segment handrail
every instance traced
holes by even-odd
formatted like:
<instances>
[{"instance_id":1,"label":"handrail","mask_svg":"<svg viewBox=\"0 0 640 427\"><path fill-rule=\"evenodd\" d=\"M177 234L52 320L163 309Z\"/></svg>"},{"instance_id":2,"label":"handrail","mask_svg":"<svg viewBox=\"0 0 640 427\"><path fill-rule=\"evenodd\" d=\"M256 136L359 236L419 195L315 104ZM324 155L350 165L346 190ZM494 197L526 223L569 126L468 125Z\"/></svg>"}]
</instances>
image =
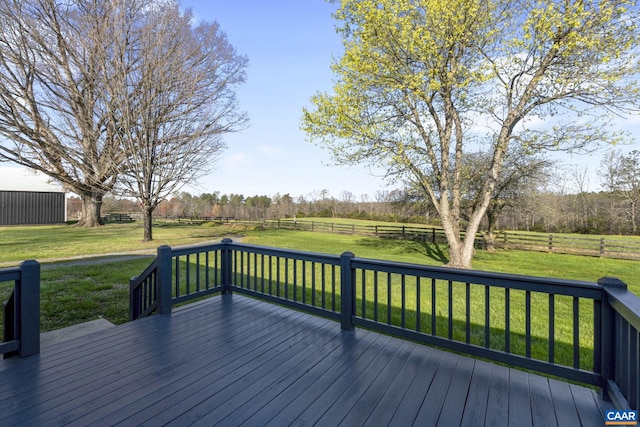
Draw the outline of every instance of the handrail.
<instances>
[{"instance_id":1,"label":"handrail","mask_svg":"<svg viewBox=\"0 0 640 427\"><path fill-rule=\"evenodd\" d=\"M40 264L32 259L21 263L19 267L6 268L0 269L0 282L13 282L13 289L9 298L3 305L3 340L0 344L0 356L7 358L17 356L24 357L39 353L40 345Z\"/></svg>"},{"instance_id":2,"label":"handrail","mask_svg":"<svg viewBox=\"0 0 640 427\"><path fill-rule=\"evenodd\" d=\"M140 276L136 283L140 284L154 276L155 297L146 312L171 313L171 305L219 292L239 292L340 321L343 329L349 330L359 326L544 373L599 386L620 407L638 409L640 328L640 299L628 291L618 279L603 278L598 283L458 269L358 258L348 252L339 256L237 243L225 238L221 243L178 248L160 247L155 264L146 270L147 279Z\"/></svg>"},{"instance_id":3,"label":"handrail","mask_svg":"<svg viewBox=\"0 0 640 427\"><path fill-rule=\"evenodd\" d=\"M618 279L611 277L605 277L598 281L603 287L606 301L602 336L603 349L608 348L603 354L603 375L606 379L603 388L618 408L625 408L640 409L640 298L627 290L627 285Z\"/></svg>"}]
</instances>

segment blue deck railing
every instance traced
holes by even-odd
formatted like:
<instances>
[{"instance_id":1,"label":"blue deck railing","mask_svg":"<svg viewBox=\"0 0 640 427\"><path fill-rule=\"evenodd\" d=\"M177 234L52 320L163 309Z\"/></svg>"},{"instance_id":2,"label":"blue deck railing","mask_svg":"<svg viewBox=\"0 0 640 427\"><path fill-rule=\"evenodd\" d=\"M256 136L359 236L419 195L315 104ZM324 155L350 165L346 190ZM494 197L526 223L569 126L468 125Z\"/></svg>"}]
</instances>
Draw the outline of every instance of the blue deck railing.
<instances>
[{"instance_id":1,"label":"blue deck railing","mask_svg":"<svg viewBox=\"0 0 640 427\"><path fill-rule=\"evenodd\" d=\"M338 256L239 244L225 238L221 243L172 249L166 246L158 247L158 257L144 273L131 280L131 319L152 313L169 314L172 305L220 292L239 292L340 321L343 329L349 330L359 326L527 369L599 386L617 406L639 409L639 361L640 299L626 290L626 285L617 279L603 278L597 283L444 268L357 258L349 252Z\"/></svg>"},{"instance_id":2,"label":"blue deck railing","mask_svg":"<svg viewBox=\"0 0 640 427\"><path fill-rule=\"evenodd\" d=\"M13 288L7 301L3 303L3 338L0 344L0 356L6 358L19 355L23 357L38 353L40 348L40 265L35 261L23 261L19 267L0 269L0 282L13 282Z\"/></svg>"}]
</instances>

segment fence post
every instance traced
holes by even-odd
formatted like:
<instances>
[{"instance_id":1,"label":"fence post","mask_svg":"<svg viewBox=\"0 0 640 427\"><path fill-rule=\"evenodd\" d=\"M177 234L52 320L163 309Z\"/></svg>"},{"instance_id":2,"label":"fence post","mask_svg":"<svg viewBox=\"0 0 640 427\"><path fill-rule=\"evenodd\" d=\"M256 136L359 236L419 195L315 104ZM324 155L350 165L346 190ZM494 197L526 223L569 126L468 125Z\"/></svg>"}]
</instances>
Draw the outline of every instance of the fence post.
<instances>
[{"instance_id":1,"label":"fence post","mask_svg":"<svg viewBox=\"0 0 640 427\"><path fill-rule=\"evenodd\" d=\"M609 303L609 297L607 289L627 289L627 285L616 277L603 277L598 280L598 284L603 287L602 298L602 315L600 332L601 348L601 365L600 370L602 377L602 385L603 396L609 399L615 394L615 390L610 387L609 382L613 382L615 378L615 369L616 365L615 354L617 347L617 341L619 338L616 333L616 328L615 313Z\"/></svg>"},{"instance_id":2,"label":"fence post","mask_svg":"<svg viewBox=\"0 0 640 427\"><path fill-rule=\"evenodd\" d=\"M222 294L231 294L232 278L232 251L229 245L234 242L230 238L226 238L221 241L225 245L221 253L221 272L223 288Z\"/></svg>"},{"instance_id":3,"label":"fence post","mask_svg":"<svg viewBox=\"0 0 640 427\"><path fill-rule=\"evenodd\" d=\"M172 303L172 291L171 287L172 283L172 250L170 246L162 245L157 248L158 273L157 282L157 313L161 315L167 314L171 315Z\"/></svg>"},{"instance_id":4,"label":"fence post","mask_svg":"<svg viewBox=\"0 0 640 427\"><path fill-rule=\"evenodd\" d=\"M354 272L351 266L351 262L355 255L350 252L344 252L340 258L341 293L341 329L348 331L353 330L354 326L352 320L355 310L354 285Z\"/></svg>"},{"instance_id":5,"label":"fence post","mask_svg":"<svg viewBox=\"0 0 640 427\"><path fill-rule=\"evenodd\" d=\"M18 290L17 301L19 308L18 318L20 338L20 357L24 357L39 353L40 347L40 264L34 260L27 260L20 264L21 273L20 276L20 282L17 288Z\"/></svg>"},{"instance_id":6,"label":"fence post","mask_svg":"<svg viewBox=\"0 0 640 427\"><path fill-rule=\"evenodd\" d=\"M601 238L600 241L600 255L602 258L605 254L605 238Z\"/></svg>"},{"instance_id":7,"label":"fence post","mask_svg":"<svg viewBox=\"0 0 640 427\"><path fill-rule=\"evenodd\" d=\"M553 251L553 236L551 233L548 238L548 251L551 252Z\"/></svg>"},{"instance_id":8,"label":"fence post","mask_svg":"<svg viewBox=\"0 0 640 427\"><path fill-rule=\"evenodd\" d=\"M435 244L436 242L436 231L435 227L432 227L432 243Z\"/></svg>"}]
</instances>

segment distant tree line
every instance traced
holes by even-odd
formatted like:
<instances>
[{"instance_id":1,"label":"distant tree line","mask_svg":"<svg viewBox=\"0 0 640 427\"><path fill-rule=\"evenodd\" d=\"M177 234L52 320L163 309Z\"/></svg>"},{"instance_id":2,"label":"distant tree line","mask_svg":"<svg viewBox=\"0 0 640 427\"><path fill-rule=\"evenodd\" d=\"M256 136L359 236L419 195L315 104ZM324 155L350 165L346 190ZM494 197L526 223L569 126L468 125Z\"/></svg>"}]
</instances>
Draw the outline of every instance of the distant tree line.
<instances>
[{"instance_id":1,"label":"distant tree line","mask_svg":"<svg viewBox=\"0 0 640 427\"><path fill-rule=\"evenodd\" d=\"M492 207L484 219L481 229L485 234L493 229L522 230L526 231L607 234L638 234L640 190L640 151L624 154L620 151L612 151L603 157L598 178L602 191L589 191L590 179L586 171L551 171L549 162L529 159L526 168L517 162L504 174L505 179L493 198ZM328 217L379 220L403 223L441 224L435 207L422 197L419 192L409 187L357 196L345 190L336 198L326 190L296 197L286 194L246 196L242 194L214 192L195 195L181 191L161 203L154 213L156 218L180 217L187 218L230 218L250 220L316 217ZM130 199L106 196L103 203L103 212L139 212L138 203ZM475 200L473 184L466 187L465 209L470 209ZM70 218L74 218L81 205L78 198L70 198L68 205ZM469 172L469 182L474 183L474 172ZM534 173L533 164L537 165Z\"/></svg>"}]
</instances>

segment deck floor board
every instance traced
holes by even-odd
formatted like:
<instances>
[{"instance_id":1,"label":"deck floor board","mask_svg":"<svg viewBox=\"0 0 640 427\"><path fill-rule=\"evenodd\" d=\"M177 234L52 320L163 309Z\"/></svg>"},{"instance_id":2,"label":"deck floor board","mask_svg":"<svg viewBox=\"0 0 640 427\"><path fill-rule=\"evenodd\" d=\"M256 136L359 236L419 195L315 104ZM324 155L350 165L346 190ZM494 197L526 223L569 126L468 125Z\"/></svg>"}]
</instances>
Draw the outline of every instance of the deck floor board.
<instances>
[{"instance_id":1,"label":"deck floor board","mask_svg":"<svg viewBox=\"0 0 640 427\"><path fill-rule=\"evenodd\" d=\"M2 425L96 425L248 425L426 425L566 425L603 425L602 410L608 407L593 390L363 330L342 332L338 323L235 294L220 296L177 310L170 316L154 316L53 345L35 356L0 361L0 409Z\"/></svg>"}]
</instances>

